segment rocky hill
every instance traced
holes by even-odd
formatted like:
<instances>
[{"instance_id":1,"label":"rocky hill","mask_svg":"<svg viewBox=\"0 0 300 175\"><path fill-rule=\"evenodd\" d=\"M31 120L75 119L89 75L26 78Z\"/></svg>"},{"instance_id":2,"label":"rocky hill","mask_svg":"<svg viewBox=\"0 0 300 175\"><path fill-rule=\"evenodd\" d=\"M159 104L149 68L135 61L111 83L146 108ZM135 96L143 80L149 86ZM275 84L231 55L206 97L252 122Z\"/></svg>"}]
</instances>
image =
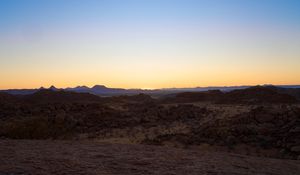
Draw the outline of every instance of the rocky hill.
<instances>
[{"instance_id":1,"label":"rocky hill","mask_svg":"<svg viewBox=\"0 0 300 175\"><path fill-rule=\"evenodd\" d=\"M6 94L1 94L0 117L0 137L16 139L93 139L112 142L142 144L161 145L173 147L191 148L193 147L213 149L244 154L291 159L299 159L300 151L300 117L300 107L294 97L261 87L247 89L228 92L214 91L178 94L174 97L160 98L153 98L149 95L141 94L132 96L100 97L86 93L67 92L59 90L41 90L31 95L19 96L14 96Z\"/></svg>"},{"instance_id":2,"label":"rocky hill","mask_svg":"<svg viewBox=\"0 0 300 175\"><path fill-rule=\"evenodd\" d=\"M67 102L71 103L80 102L96 102L101 101L101 98L98 96L87 93L80 93L72 92L61 90L54 90L42 89L44 90L40 90L34 93L29 95L23 96L22 101L23 99L25 103L54 103L54 102L58 103Z\"/></svg>"},{"instance_id":3,"label":"rocky hill","mask_svg":"<svg viewBox=\"0 0 300 175\"><path fill-rule=\"evenodd\" d=\"M164 103L176 103L180 102L180 103L203 102L210 102L224 104L257 104L266 103L270 104L291 103L289 104L295 103L299 103L296 97L282 92L276 88L272 87L255 86L248 88L244 89L240 89L227 92L223 92L219 90L211 90L203 92L189 92L179 93L171 97L164 99Z\"/></svg>"}]
</instances>

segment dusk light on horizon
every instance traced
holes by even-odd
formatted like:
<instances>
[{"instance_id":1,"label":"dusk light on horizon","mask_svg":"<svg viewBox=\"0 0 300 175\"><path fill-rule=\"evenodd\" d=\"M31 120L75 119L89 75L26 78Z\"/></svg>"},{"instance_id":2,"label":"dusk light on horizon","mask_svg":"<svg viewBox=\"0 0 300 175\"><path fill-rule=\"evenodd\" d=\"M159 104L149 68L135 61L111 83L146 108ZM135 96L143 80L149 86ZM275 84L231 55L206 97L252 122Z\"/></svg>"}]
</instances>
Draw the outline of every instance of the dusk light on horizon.
<instances>
[{"instance_id":1,"label":"dusk light on horizon","mask_svg":"<svg viewBox=\"0 0 300 175\"><path fill-rule=\"evenodd\" d=\"M78 0L47 0L43 1L35 0L1 0L0 5L0 89L48 87L52 85L63 88L81 85L92 86L96 84L102 84L110 87L156 89L154 88L214 86L251 85L263 84L291 85L300 83L300 1L292 0L276 0L272 1L250 0L156 0L90 0L86 1Z\"/></svg>"}]
</instances>

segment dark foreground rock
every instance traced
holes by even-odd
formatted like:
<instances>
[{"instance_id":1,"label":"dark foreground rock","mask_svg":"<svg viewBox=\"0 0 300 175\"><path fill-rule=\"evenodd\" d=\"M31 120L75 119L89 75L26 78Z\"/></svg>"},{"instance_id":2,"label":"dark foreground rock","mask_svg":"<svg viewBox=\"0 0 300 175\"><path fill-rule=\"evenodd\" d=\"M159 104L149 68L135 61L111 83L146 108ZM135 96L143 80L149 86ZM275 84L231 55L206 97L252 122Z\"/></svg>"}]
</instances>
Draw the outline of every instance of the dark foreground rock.
<instances>
[{"instance_id":1,"label":"dark foreground rock","mask_svg":"<svg viewBox=\"0 0 300 175\"><path fill-rule=\"evenodd\" d=\"M196 174L204 174L215 175L219 174L226 175L236 175L240 174L245 175L296 175L300 174L300 160L284 160L268 158L260 158L243 155L215 152L205 152L197 150L189 150L166 147L143 145L109 144L92 141L59 141L43 140L39 141L29 140L0 140L0 175L33 174L106 174L137 175L144 174L157 174L166 175L187 174L191 175Z\"/></svg>"}]
</instances>

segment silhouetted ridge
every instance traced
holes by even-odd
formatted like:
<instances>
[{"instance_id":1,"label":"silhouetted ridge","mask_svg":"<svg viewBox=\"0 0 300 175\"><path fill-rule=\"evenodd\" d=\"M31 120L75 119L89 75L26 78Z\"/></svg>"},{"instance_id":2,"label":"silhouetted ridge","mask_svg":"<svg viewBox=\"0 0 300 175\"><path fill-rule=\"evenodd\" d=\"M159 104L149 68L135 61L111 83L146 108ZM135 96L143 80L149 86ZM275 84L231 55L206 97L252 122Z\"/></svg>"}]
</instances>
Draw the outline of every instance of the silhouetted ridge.
<instances>
[{"instance_id":1,"label":"silhouetted ridge","mask_svg":"<svg viewBox=\"0 0 300 175\"><path fill-rule=\"evenodd\" d=\"M219 90L213 90L202 92L190 92L178 93L175 97L162 100L165 102L188 102L186 103L193 102L204 102L206 101L218 103L230 103L234 104L236 103L245 104L268 103L297 103L297 99L294 97L287 94L281 93L280 93L275 89L267 87L259 86L254 86L256 87L252 87L244 89L235 90L228 92L224 93Z\"/></svg>"},{"instance_id":2,"label":"silhouetted ridge","mask_svg":"<svg viewBox=\"0 0 300 175\"><path fill-rule=\"evenodd\" d=\"M267 87L259 86L256 86L245 89L239 90L234 90L225 94L224 98L223 98L218 102L223 103L248 103L252 104L259 103L296 103L297 101L295 98L289 95L285 94L279 93L275 90Z\"/></svg>"},{"instance_id":3,"label":"silhouetted ridge","mask_svg":"<svg viewBox=\"0 0 300 175\"><path fill-rule=\"evenodd\" d=\"M49 87L49 90L53 90L54 91L59 90L54 86L53 85Z\"/></svg>"},{"instance_id":4,"label":"silhouetted ridge","mask_svg":"<svg viewBox=\"0 0 300 175\"><path fill-rule=\"evenodd\" d=\"M93 89L107 89L107 87L103 85L96 85L91 88Z\"/></svg>"},{"instance_id":5,"label":"silhouetted ridge","mask_svg":"<svg viewBox=\"0 0 300 175\"><path fill-rule=\"evenodd\" d=\"M109 96L132 95L137 95L142 93L154 96L158 96L173 97L178 93L189 92L202 92L214 90L219 90L222 92L229 92L233 90L249 88L251 86L224 86L206 87L184 88L173 88L155 89L151 90L139 89L133 89L113 88L107 87L103 85L96 85L91 88L86 86L82 86L63 88L57 88L54 86L49 87L51 88L46 88L42 87L38 89L16 89L0 90L0 92L4 92L15 95L27 95L32 94L36 92L41 89L50 89L55 91L58 90L62 90L74 92L81 92L88 93L96 95L105 96ZM277 92L281 93L288 94L295 97L300 101L300 85L285 85L277 86L265 85L262 87L275 88ZM200 93L199 96L204 95Z\"/></svg>"},{"instance_id":6,"label":"silhouetted ridge","mask_svg":"<svg viewBox=\"0 0 300 175\"><path fill-rule=\"evenodd\" d=\"M78 86L74 88L81 89L88 89L88 87L86 86Z\"/></svg>"},{"instance_id":7,"label":"silhouetted ridge","mask_svg":"<svg viewBox=\"0 0 300 175\"><path fill-rule=\"evenodd\" d=\"M33 102L37 102L41 103L46 102L84 102L92 102L99 101L101 98L95 95L94 95L87 93L80 93L72 92L61 90L54 91L49 89L42 89L33 94L25 96L24 99L26 101Z\"/></svg>"},{"instance_id":8,"label":"silhouetted ridge","mask_svg":"<svg viewBox=\"0 0 300 175\"><path fill-rule=\"evenodd\" d=\"M280 93L286 94L290 95L294 97L299 101L300 101L300 88L285 88L273 86L266 86L267 88L272 89Z\"/></svg>"}]
</instances>

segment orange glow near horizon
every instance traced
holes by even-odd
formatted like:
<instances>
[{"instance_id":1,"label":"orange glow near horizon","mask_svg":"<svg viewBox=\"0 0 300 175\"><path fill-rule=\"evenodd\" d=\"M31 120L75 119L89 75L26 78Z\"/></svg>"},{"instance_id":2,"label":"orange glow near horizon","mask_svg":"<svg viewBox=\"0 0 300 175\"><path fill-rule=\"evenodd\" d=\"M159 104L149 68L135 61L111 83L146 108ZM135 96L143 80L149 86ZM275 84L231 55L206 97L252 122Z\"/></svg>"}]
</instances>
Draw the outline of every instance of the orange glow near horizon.
<instances>
[{"instance_id":1,"label":"orange glow near horizon","mask_svg":"<svg viewBox=\"0 0 300 175\"><path fill-rule=\"evenodd\" d=\"M52 85L62 88L81 85L92 86L99 84L109 87L154 89L159 88L252 85L264 84L285 85L291 85L300 84L300 3L296 1L279 1L273 2L256 0L248 1L234 1L226 2L222 0L211 1L207 0L200 1L188 0L183 1L165 0L138 1L134 0L114 1L70 1L66 0L56 1L34 1L28 0L23 2L7 1L0 2L0 89L48 87Z\"/></svg>"},{"instance_id":2,"label":"orange glow near horizon","mask_svg":"<svg viewBox=\"0 0 300 175\"><path fill-rule=\"evenodd\" d=\"M265 84L284 85L299 85L300 83L298 77L300 77L299 73L291 71L289 75L285 69L285 74L271 70L267 71L273 73L269 74L264 74L264 70L257 70L253 72L237 70L228 70L224 69L219 71L211 70L194 70L184 71L168 70L169 72L160 71L148 72L147 70L144 72L139 72L135 70L127 71L126 70L118 72L120 74L113 74L117 72L113 70L107 72L103 71L98 74L95 72L86 72L78 74L74 74L71 72L65 73L51 74L51 71L47 73L45 72L24 72L21 77L19 74L10 75L10 79L7 79L4 74L0 75L1 80L0 89L18 89L29 88L49 87L52 85L61 88L80 86L84 85L90 87L97 85L104 85L108 87L123 88L129 89L132 88L151 89L168 88L202 87L211 86L226 86L249 85L261 85Z\"/></svg>"}]
</instances>

